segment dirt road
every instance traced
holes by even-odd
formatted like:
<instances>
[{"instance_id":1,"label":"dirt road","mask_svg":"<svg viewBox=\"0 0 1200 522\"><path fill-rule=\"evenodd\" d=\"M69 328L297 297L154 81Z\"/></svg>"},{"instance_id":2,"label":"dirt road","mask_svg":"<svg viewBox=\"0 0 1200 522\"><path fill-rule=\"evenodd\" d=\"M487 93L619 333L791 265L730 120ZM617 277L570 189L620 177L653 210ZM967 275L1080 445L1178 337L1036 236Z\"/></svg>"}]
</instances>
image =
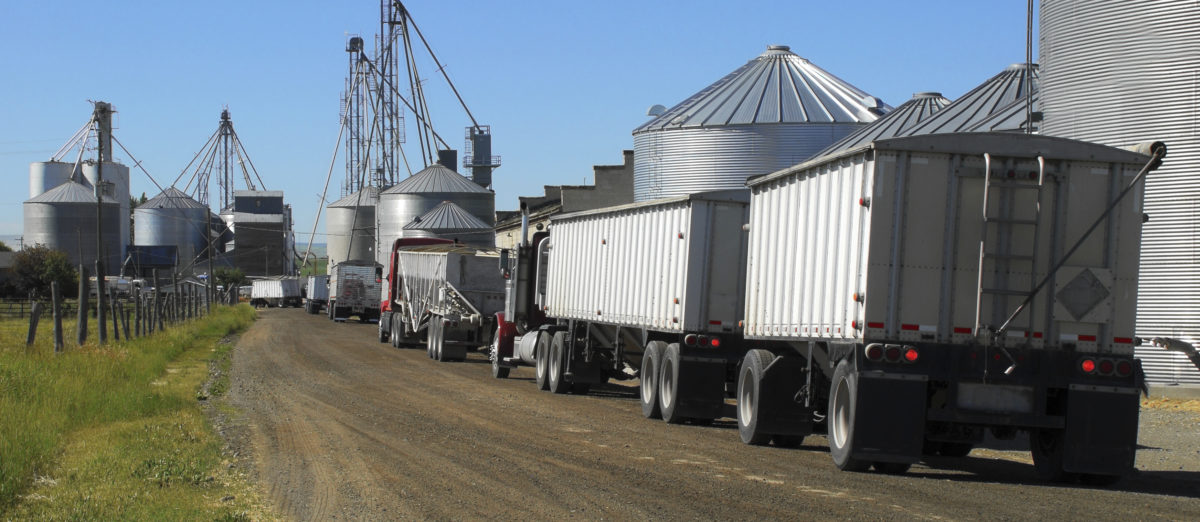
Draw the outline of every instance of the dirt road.
<instances>
[{"instance_id":1,"label":"dirt road","mask_svg":"<svg viewBox=\"0 0 1200 522\"><path fill-rule=\"evenodd\" d=\"M1109 490L1038 483L1026 452L978 449L965 459L936 459L916 465L905 476L837 472L822 436L810 436L799 450L741 445L732 420L718 421L711 427L675 426L642 418L634 388L610 385L588 396L558 396L536 390L530 369L517 370L509 380L492 379L485 356L474 354L464 363L436 363L421 349L398 350L375 341L375 325L339 324L296 310L265 310L236 347L229 400L244 412L232 444L246 453L258 482L282 515L296 519L435 519L458 518L553 519L793 519L834 518L972 519L985 518L1034 519L1152 519L1200 520L1200 436L1161 442L1143 432L1138 472ZM1163 429L1200 431L1200 420L1189 412ZM1143 414L1143 426L1157 421L1150 412Z\"/></svg>"}]
</instances>

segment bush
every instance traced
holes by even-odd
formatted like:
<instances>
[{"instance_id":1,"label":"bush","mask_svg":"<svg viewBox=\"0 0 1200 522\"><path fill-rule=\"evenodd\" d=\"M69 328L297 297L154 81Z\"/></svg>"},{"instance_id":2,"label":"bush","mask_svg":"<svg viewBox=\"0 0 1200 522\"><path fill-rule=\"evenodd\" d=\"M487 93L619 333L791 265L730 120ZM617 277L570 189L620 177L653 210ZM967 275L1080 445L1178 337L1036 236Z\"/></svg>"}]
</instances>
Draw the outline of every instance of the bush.
<instances>
[{"instance_id":1,"label":"bush","mask_svg":"<svg viewBox=\"0 0 1200 522\"><path fill-rule=\"evenodd\" d=\"M58 282L62 295L69 297L77 297L78 274L65 253L42 245L37 245L23 249L16 253L13 260L13 282L19 294L36 299L49 299L51 292L51 282Z\"/></svg>"}]
</instances>

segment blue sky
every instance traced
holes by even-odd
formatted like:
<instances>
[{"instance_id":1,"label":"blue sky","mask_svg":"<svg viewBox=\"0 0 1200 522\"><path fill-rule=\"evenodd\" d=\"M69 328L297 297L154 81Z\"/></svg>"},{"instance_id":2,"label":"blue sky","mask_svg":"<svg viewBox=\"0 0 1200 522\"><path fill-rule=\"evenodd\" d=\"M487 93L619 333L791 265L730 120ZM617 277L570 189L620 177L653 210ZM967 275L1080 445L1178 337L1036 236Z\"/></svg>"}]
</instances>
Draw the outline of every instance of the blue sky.
<instances>
[{"instance_id":1,"label":"blue sky","mask_svg":"<svg viewBox=\"0 0 1200 522\"><path fill-rule=\"evenodd\" d=\"M1026 0L947 1L943 0L827 2L797 1L555 1L411 0L405 3L478 121L493 126L493 152L503 157L495 176L496 209L515 209L519 195L541 195L543 185L591 183L591 165L620 163L622 149L633 149L631 130L646 120L645 109L654 104L672 106L760 54L769 44L783 44L824 69L895 106L919 91L938 91L953 99L1024 56ZM349 33L369 38L379 31L379 0L217 1L199 2L114 0L109 2L0 0L0 171L9 189L0 192L0 235L21 235L22 202L28 198L28 163L48 159L91 115L90 99L111 102L118 112L116 136L162 185L173 181L216 129L222 107L229 106L236 129L268 189L282 190L294 209L298 243L307 243L337 139L339 98L348 66L344 45ZM422 65L434 129L459 150L468 119L430 64ZM135 169L131 192L152 197L158 190ZM339 154L328 199L336 199L344 164ZM408 118L411 151L417 151L412 117ZM132 166L129 156L118 151L118 160ZM322 222L315 241L324 243Z\"/></svg>"}]
</instances>

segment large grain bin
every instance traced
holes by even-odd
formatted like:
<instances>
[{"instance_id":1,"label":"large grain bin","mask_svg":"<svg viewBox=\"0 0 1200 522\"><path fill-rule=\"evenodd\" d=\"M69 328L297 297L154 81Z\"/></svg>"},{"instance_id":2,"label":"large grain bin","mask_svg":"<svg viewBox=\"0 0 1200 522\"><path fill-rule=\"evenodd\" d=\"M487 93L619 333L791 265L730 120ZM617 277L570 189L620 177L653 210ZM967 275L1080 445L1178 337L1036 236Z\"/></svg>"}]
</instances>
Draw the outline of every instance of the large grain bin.
<instances>
[{"instance_id":1,"label":"large grain bin","mask_svg":"<svg viewBox=\"0 0 1200 522\"><path fill-rule=\"evenodd\" d=\"M492 226L482 221L451 201L444 201L432 210L420 216L404 227L404 237L423 237L448 239L467 244L479 246L491 247L495 245L495 232Z\"/></svg>"},{"instance_id":2,"label":"large grain bin","mask_svg":"<svg viewBox=\"0 0 1200 522\"><path fill-rule=\"evenodd\" d=\"M95 186L98 176L102 177L104 193L114 199L119 204L119 212L124 218L120 227L120 234L121 256L125 246L129 244L130 238L130 168L124 165L112 162L104 162L100 170L100 163L90 160L82 163L81 168L82 174L89 184Z\"/></svg>"},{"instance_id":3,"label":"large grain bin","mask_svg":"<svg viewBox=\"0 0 1200 522\"><path fill-rule=\"evenodd\" d=\"M140 205L133 211L134 229L134 244L140 246L176 246L178 255L178 261L181 268L188 269L207 248L208 234L210 223L210 212L205 206L174 187L168 187L160 194Z\"/></svg>"},{"instance_id":4,"label":"large grain bin","mask_svg":"<svg viewBox=\"0 0 1200 522\"><path fill-rule=\"evenodd\" d=\"M30 198L34 198L72 179L73 174L80 172L73 163L54 161L34 162L30 164Z\"/></svg>"},{"instance_id":5,"label":"large grain bin","mask_svg":"<svg viewBox=\"0 0 1200 522\"><path fill-rule=\"evenodd\" d=\"M376 253L376 261L385 266L391 245L396 238L405 237L404 227L420 216L425 214L444 201L452 201L473 216L490 226L494 223L494 192L480 186L469 179L440 164L434 164L382 192L376 211L377 224L377 241L380 246Z\"/></svg>"},{"instance_id":6,"label":"large grain bin","mask_svg":"<svg viewBox=\"0 0 1200 522\"><path fill-rule=\"evenodd\" d=\"M974 130L976 126L996 113L1007 111L1025 99L1027 93L1036 93L1039 86L1038 64L1013 64L938 111L932 116L898 134L898 136L909 136L955 132L966 132ZM1011 128L1006 128L993 126L990 130L997 131L1016 130ZM1023 124L1023 116L1019 122L1014 122L1013 126Z\"/></svg>"},{"instance_id":7,"label":"large grain bin","mask_svg":"<svg viewBox=\"0 0 1200 522\"><path fill-rule=\"evenodd\" d=\"M1197 76L1200 66L1200 11L1192 0L1100 0L1080 1L1042 0L1040 14L1040 60L1044 68L1041 95L1044 133L1121 147L1155 140L1166 142L1170 152L1160 168L1146 176L1144 211L1148 219L1142 228L1136 336L1146 338L1159 336L1176 337L1194 344L1200 343L1200 257L1194 254L1200 220L1200 136L1197 132ZM1200 384L1200 374L1183 355L1148 346L1135 348L1151 383Z\"/></svg>"},{"instance_id":8,"label":"large grain bin","mask_svg":"<svg viewBox=\"0 0 1200 522\"><path fill-rule=\"evenodd\" d=\"M937 92L915 93L911 99L872 123L861 128L821 151L815 156L822 156L863 146L877 140L899 136L903 132L930 117L951 102Z\"/></svg>"},{"instance_id":9,"label":"large grain bin","mask_svg":"<svg viewBox=\"0 0 1200 522\"><path fill-rule=\"evenodd\" d=\"M379 189L375 187L366 187L327 206L326 222L328 266L332 267L343 261L374 261L376 214L376 208L379 198Z\"/></svg>"},{"instance_id":10,"label":"large grain bin","mask_svg":"<svg viewBox=\"0 0 1200 522\"><path fill-rule=\"evenodd\" d=\"M770 46L763 54L633 131L635 155L634 194L636 202L706 191L742 188L747 177L768 173L802 162L824 148L891 110L885 103L791 52L787 46Z\"/></svg>"},{"instance_id":11,"label":"large grain bin","mask_svg":"<svg viewBox=\"0 0 1200 522\"><path fill-rule=\"evenodd\" d=\"M97 255L96 221L97 215L97 199L93 189L81 183L69 181L25 202L23 206L24 219L23 230L23 243L30 245L43 245L66 253L73 267L83 263L92 271ZM118 228L129 222L127 217L122 220L117 202L110 197L104 195L102 204L103 258L108 273L119 272L122 251Z\"/></svg>"}]
</instances>

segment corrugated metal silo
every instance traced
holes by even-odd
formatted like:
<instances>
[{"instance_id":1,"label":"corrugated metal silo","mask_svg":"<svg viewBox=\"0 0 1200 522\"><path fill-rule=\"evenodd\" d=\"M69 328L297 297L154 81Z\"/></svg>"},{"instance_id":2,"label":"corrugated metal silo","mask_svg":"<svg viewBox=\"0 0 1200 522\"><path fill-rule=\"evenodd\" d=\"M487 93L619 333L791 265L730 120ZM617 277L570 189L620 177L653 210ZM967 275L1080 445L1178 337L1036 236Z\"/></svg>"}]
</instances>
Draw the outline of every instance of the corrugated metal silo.
<instances>
[{"instance_id":1,"label":"corrugated metal silo","mask_svg":"<svg viewBox=\"0 0 1200 522\"><path fill-rule=\"evenodd\" d=\"M343 261L374 261L376 209L379 198L379 189L375 187L366 187L331 204L327 208L326 221L328 266L331 267Z\"/></svg>"},{"instance_id":2,"label":"corrugated metal silo","mask_svg":"<svg viewBox=\"0 0 1200 522\"><path fill-rule=\"evenodd\" d=\"M480 220L453 202L444 201L433 209L413 221L404 227L404 237L426 237L456 240L461 243L472 245L491 247L495 245L495 233L493 227Z\"/></svg>"},{"instance_id":3,"label":"corrugated metal silo","mask_svg":"<svg viewBox=\"0 0 1200 522\"><path fill-rule=\"evenodd\" d=\"M74 163L70 163L55 161L47 161L45 162L34 162L30 164L30 198L33 198L70 180L73 173L78 172Z\"/></svg>"},{"instance_id":4,"label":"corrugated metal silo","mask_svg":"<svg viewBox=\"0 0 1200 522\"><path fill-rule=\"evenodd\" d=\"M763 54L633 131L635 155L634 190L635 202L705 191L743 188L748 177L767 173L802 162L830 144L876 119L891 109L880 100L838 78L791 52L787 46L770 46Z\"/></svg>"},{"instance_id":5,"label":"corrugated metal silo","mask_svg":"<svg viewBox=\"0 0 1200 522\"><path fill-rule=\"evenodd\" d=\"M124 217L120 231L120 244L122 249L121 253L122 257L124 248L130 242L130 228L129 221L131 209L130 204L130 171L128 167L118 163L104 162L102 170L99 174L106 185L111 184L105 188L105 194L111 196L119 205L120 212ZM98 164L94 161L85 161L81 166L82 173L87 182L95 186L98 173Z\"/></svg>"},{"instance_id":6,"label":"corrugated metal silo","mask_svg":"<svg viewBox=\"0 0 1200 522\"><path fill-rule=\"evenodd\" d=\"M902 132L920 123L949 104L950 100L935 92L914 93L911 99L880 118L873 123L861 128L818 153L818 157L863 146L873 141L899 136Z\"/></svg>"},{"instance_id":7,"label":"corrugated metal silo","mask_svg":"<svg viewBox=\"0 0 1200 522\"><path fill-rule=\"evenodd\" d=\"M1200 257L1193 255L1200 223L1200 136L1195 128L1198 105L1197 75L1200 70L1200 11L1192 0L1100 0L1080 1L1042 0L1040 14L1040 60L1045 68L1041 95L1044 133L1118 146L1154 141L1165 141L1170 152L1160 168L1146 176L1144 207L1149 219L1143 226L1138 295L1137 337L1169 336L1200 344ZM1200 384L1200 374L1183 355L1144 345L1135 349L1152 383Z\"/></svg>"},{"instance_id":8,"label":"corrugated metal silo","mask_svg":"<svg viewBox=\"0 0 1200 522\"><path fill-rule=\"evenodd\" d=\"M178 260L181 267L186 267L194 263L197 257L206 250L210 213L206 207L176 188L170 186L160 194L140 205L133 211L134 227L134 244L141 246L177 246Z\"/></svg>"},{"instance_id":9,"label":"corrugated metal silo","mask_svg":"<svg viewBox=\"0 0 1200 522\"><path fill-rule=\"evenodd\" d=\"M97 200L93 188L71 180L23 203L23 240L25 244L40 244L66 253L74 267L83 262L91 270L96 257L96 210ZM118 230L122 220L118 213L119 205L112 198L104 196L102 220L104 259L107 273L118 273L122 252Z\"/></svg>"},{"instance_id":10,"label":"corrugated metal silo","mask_svg":"<svg viewBox=\"0 0 1200 522\"><path fill-rule=\"evenodd\" d=\"M946 106L930 117L900 133L898 136L908 136L955 132L967 132L994 114L1005 111L1024 100L1027 92L1037 92L1039 85L1039 68L1037 64L1028 65L1023 63L1009 65L1002 71ZM1016 130L1005 128L994 128L995 131ZM1024 123L1023 113L1022 118L1017 124Z\"/></svg>"},{"instance_id":11,"label":"corrugated metal silo","mask_svg":"<svg viewBox=\"0 0 1200 522\"><path fill-rule=\"evenodd\" d=\"M388 252L393 241L401 237L408 237L403 228L416 218L428 212L444 201L452 201L490 227L494 222L494 192L480 186L469 179L440 164L434 164L386 190L381 193L376 212L377 224L377 241L380 246L376 251L376 262L386 265Z\"/></svg>"}]
</instances>

